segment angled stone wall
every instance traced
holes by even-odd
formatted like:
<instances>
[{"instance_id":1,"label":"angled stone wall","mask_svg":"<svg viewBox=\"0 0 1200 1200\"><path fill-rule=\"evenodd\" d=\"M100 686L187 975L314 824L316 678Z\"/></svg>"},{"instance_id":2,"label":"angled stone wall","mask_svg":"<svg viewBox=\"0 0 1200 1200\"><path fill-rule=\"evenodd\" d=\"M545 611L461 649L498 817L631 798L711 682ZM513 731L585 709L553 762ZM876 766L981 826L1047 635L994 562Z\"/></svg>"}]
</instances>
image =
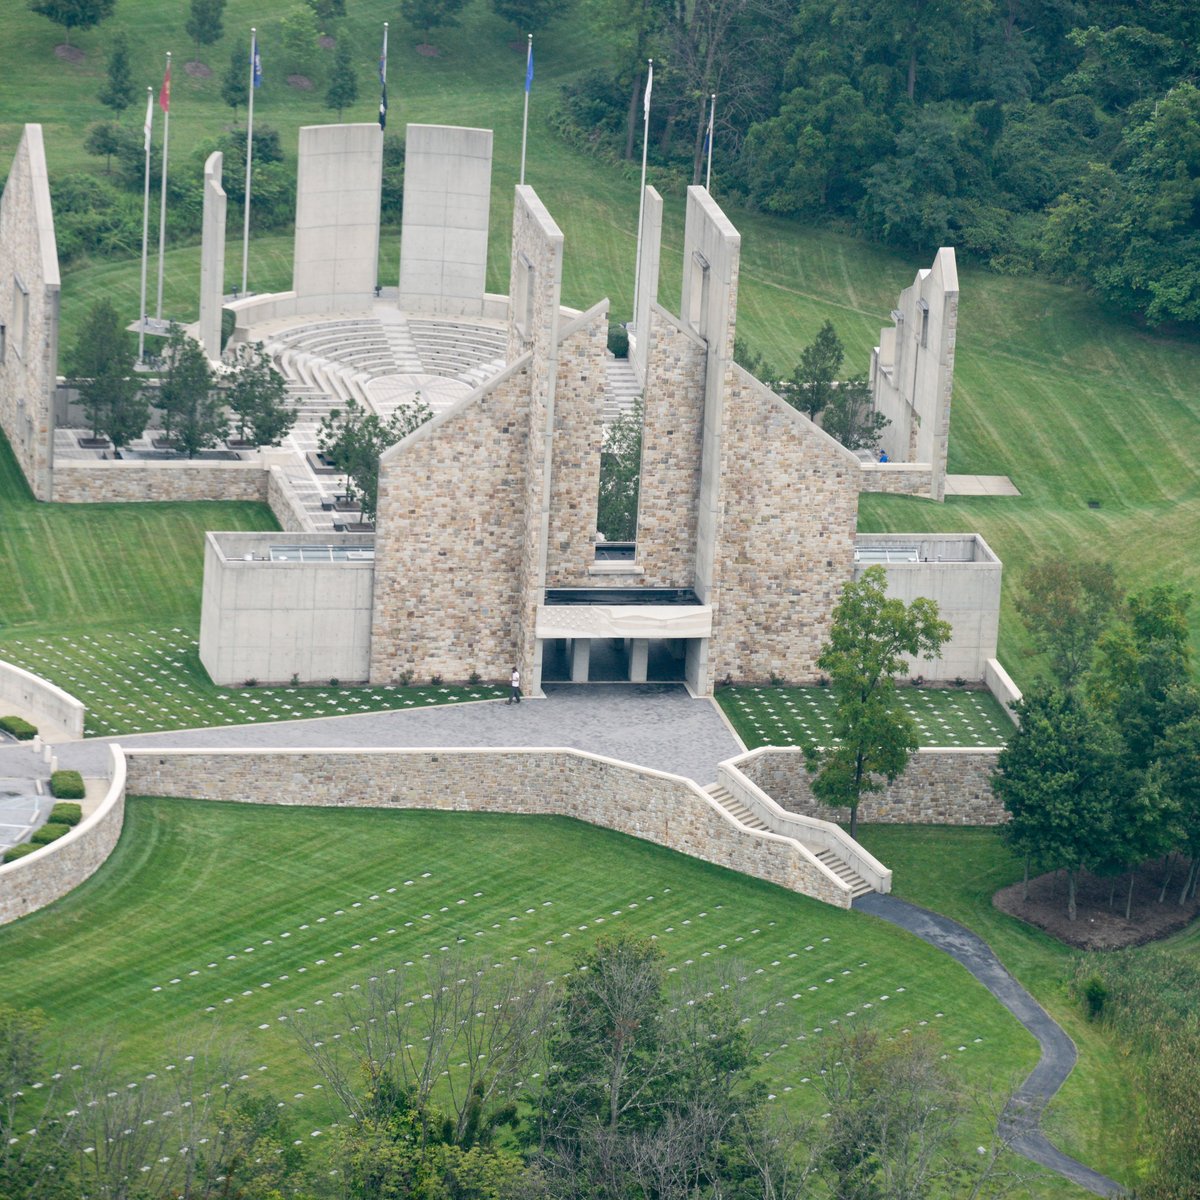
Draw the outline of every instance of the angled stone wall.
<instances>
[{"instance_id":1,"label":"angled stone wall","mask_svg":"<svg viewBox=\"0 0 1200 1200\"><path fill-rule=\"evenodd\" d=\"M41 125L26 124L0 200L0 422L18 463L36 498L47 501L52 493L54 406L58 353L60 281L55 234Z\"/></svg>"},{"instance_id":2,"label":"angled stone wall","mask_svg":"<svg viewBox=\"0 0 1200 1200\"><path fill-rule=\"evenodd\" d=\"M213 152L205 162L203 194L201 267L198 339L210 360L219 361L221 356L221 321L224 290L225 245L227 198L222 185L223 157L222 152Z\"/></svg>"}]
</instances>

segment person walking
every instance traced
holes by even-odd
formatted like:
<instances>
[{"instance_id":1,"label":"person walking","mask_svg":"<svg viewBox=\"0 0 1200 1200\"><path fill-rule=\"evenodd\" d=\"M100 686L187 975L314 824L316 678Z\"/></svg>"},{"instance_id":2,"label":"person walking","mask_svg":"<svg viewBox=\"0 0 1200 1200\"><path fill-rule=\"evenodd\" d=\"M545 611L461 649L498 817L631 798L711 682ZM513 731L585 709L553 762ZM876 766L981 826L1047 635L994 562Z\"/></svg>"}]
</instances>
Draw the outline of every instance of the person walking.
<instances>
[{"instance_id":1,"label":"person walking","mask_svg":"<svg viewBox=\"0 0 1200 1200\"><path fill-rule=\"evenodd\" d=\"M515 665L512 670L510 681L511 690L509 699L505 702L510 705L515 701L518 705L521 701L520 672Z\"/></svg>"}]
</instances>

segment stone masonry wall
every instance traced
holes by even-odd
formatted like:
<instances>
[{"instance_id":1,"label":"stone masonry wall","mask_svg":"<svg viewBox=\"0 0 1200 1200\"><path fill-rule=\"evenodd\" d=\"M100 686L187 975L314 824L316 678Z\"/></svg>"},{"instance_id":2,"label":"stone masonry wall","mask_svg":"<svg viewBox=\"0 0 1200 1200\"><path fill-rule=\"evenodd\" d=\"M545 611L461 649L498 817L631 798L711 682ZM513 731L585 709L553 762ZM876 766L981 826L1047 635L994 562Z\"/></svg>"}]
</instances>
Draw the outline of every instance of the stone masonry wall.
<instances>
[{"instance_id":1,"label":"stone masonry wall","mask_svg":"<svg viewBox=\"0 0 1200 1200\"><path fill-rule=\"evenodd\" d=\"M729 675L735 680L765 680L775 673L797 683L817 676L816 660L828 637L831 614L843 584L852 577L860 468L854 457L736 364L725 391L722 457L722 510L714 556L714 621L705 691Z\"/></svg>"},{"instance_id":2,"label":"stone masonry wall","mask_svg":"<svg viewBox=\"0 0 1200 1200\"><path fill-rule=\"evenodd\" d=\"M128 753L128 790L133 794L188 797L254 803L411 808L563 815L622 832L843 907L849 907L849 896L791 840L740 828L689 780L622 764L575 750L443 750L353 751L137 751Z\"/></svg>"},{"instance_id":3,"label":"stone masonry wall","mask_svg":"<svg viewBox=\"0 0 1200 1200\"><path fill-rule=\"evenodd\" d=\"M703 341L683 329L676 319L657 306L651 306L648 382L644 400L643 438L637 532L637 563L644 568L644 586L691 587L694 583L703 426L706 353Z\"/></svg>"},{"instance_id":4,"label":"stone masonry wall","mask_svg":"<svg viewBox=\"0 0 1200 1200\"><path fill-rule=\"evenodd\" d=\"M287 474L278 466L272 466L267 471L266 501L279 524L281 530L287 532L315 532L314 524L307 514Z\"/></svg>"},{"instance_id":5,"label":"stone masonry wall","mask_svg":"<svg viewBox=\"0 0 1200 1200\"><path fill-rule=\"evenodd\" d=\"M863 463L861 469L861 492L911 495L932 498L933 480L930 464L884 463Z\"/></svg>"},{"instance_id":6,"label":"stone masonry wall","mask_svg":"<svg viewBox=\"0 0 1200 1200\"><path fill-rule=\"evenodd\" d=\"M564 338L559 344L558 377L555 392L555 431L551 477L551 502L546 571L547 586L582 587L592 582L588 572L594 561L594 538L596 529L602 436L601 409L605 384L605 360L608 324L606 306L587 324Z\"/></svg>"},{"instance_id":7,"label":"stone masonry wall","mask_svg":"<svg viewBox=\"0 0 1200 1200\"><path fill-rule=\"evenodd\" d=\"M372 685L395 684L406 670L419 682L438 674L449 680L465 680L476 670L485 678L506 679L517 657L520 604L520 560L526 527L525 466L528 455L528 359L523 357L481 394L426 424L381 458L375 564L370 675Z\"/></svg>"},{"instance_id":8,"label":"stone masonry wall","mask_svg":"<svg viewBox=\"0 0 1200 1200\"><path fill-rule=\"evenodd\" d=\"M1000 751L947 748L927 748L915 752L905 772L883 791L864 800L859 807L859 820L864 822L988 826L1004 823L1008 817L990 785ZM849 810L826 807L812 796L801 750L769 749L736 763L737 767L784 808L803 815L848 823Z\"/></svg>"},{"instance_id":9,"label":"stone masonry wall","mask_svg":"<svg viewBox=\"0 0 1200 1200\"><path fill-rule=\"evenodd\" d=\"M268 477L259 462L242 462L95 460L61 460L54 472L54 502L69 503L190 501L268 501Z\"/></svg>"}]
</instances>

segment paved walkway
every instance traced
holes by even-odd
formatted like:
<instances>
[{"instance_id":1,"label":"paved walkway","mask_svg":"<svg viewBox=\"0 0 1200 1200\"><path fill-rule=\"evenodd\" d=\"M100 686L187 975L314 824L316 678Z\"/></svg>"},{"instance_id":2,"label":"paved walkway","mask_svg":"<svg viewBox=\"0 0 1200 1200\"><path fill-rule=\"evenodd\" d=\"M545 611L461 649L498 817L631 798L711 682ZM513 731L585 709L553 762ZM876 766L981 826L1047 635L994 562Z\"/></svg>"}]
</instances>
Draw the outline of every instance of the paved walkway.
<instances>
[{"instance_id":1,"label":"paved walkway","mask_svg":"<svg viewBox=\"0 0 1200 1200\"><path fill-rule=\"evenodd\" d=\"M1001 1118L999 1131L1013 1149L1030 1160L1050 1169L1100 1197L1125 1195L1122 1186L1056 1149L1038 1128L1044 1108L1068 1077L1076 1061L1076 1048L1068 1036L1025 989L1005 969L986 942L957 922L889 895L871 893L856 900L853 907L900 926L961 963L1036 1038L1042 1051L1039 1063L1010 1100Z\"/></svg>"},{"instance_id":2,"label":"paved walkway","mask_svg":"<svg viewBox=\"0 0 1200 1200\"><path fill-rule=\"evenodd\" d=\"M86 774L103 774L107 764L106 743L115 741L126 747L230 748L481 747L572 747L691 778L703 786L715 781L717 763L741 752L740 746L710 700L694 700L679 685L596 684L584 687L546 685L546 698L510 706L498 701L317 719L94 739L55 746L60 768L75 768ZM26 747L0 747L0 775L21 776L32 752Z\"/></svg>"},{"instance_id":3,"label":"paved walkway","mask_svg":"<svg viewBox=\"0 0 1200 1200\"><path fill-rule=\"evenodd\" d=\"M1020 496L1021 494L1008 476L986 475L946 475L945 496Z\"/></svg>"}]
</instances>

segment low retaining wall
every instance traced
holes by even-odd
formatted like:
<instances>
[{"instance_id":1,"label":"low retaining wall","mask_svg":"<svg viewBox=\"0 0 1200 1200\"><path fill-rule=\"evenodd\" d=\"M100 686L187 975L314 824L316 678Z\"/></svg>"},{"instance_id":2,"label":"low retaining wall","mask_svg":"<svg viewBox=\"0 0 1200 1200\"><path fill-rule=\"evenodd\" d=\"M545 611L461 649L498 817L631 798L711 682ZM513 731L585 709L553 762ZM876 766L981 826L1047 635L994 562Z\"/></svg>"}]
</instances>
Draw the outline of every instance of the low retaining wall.
<instances>
[{"instance_id":1,"label":"low retaining wall","mask_svg":"<svg viewBox=\"0 0 1200 1200\"><path fill-rule=\"evenodd\" d=\"M1019 689L997 659L991 658L986 661L982 680L989 690L1004 708L1014 723L1019 725L1019 718L1014 706L1024 697Z\"/></svg>"},{"instance_id":2,"label":"low retaining wall","mask_svg":"<svg viewBox=\"0 0 1200 1200\"><path fill-rule=\"evenodd\" d=\"M280 529L286 532L315 532L314 524L308 516L289 478L279 466L275 465L267 469L266 501L280 525Z\"/></svg>"},{"instance_id":3,"label":"low retaining wall","mask_svg":"<svg viewBox=\"0 0 1200 1200\"><path fill-rule=\"evenodd\" d=\"M890 463L862 463L860 491L867 492L913 495L928 498L935 498L933 491L933 472L931 464Z\"/></svg>"},{"instance_id":4,"label":"low retaining wall","mask_svg":"<svg viewBox=\"0 0 1200 1200\"><path fill-rule=\"evenodd\" d=\"M53 501L63 503L197 501L267 501L267 475L258 461L223 461L170 460L149 462L132 460L64 460L57 462L54 472Z\"/></svg>"},{"instance_id":5,"label":"low retaining wall","mask_svg":"<svg viewBox=\"0 0 1200 1200\"><path fill-rule=\"evenodd\" d=\"M82 739L84 733L86 706L73 696L44 679L13 664L0 661L0 715L18 715L35 724L44 740L53 741Z\"/></svg>"},{"instance_id":6,"label":"low retaining wall","mask_svg":"<svg viewBox=\"0 0 1200 1200\"><path fill-rule=\"evenodd\" d=\"M65 895L91 876L107 859L116 845L123 826L126 783L125 760L118 746L111 746L110 782L104 799L94 812L68 833L37 852L0 867L0 924L5 924L40 909Z\"/></svg>"},{"instance_id":7,"label":"low retaining wall","mask_svg":"<svg viewBox=\"0 0 1200 1200\"><path fill-rule=\"evenodd\" d=\"M883 791L866 797L859 806L858 817L861 822L987 826L1002 824L1009 818L990 786L1000 749L924 748L914 753L905 772ZM838 821L849 821L849 809L829 808L812 795L802 750L787 748L761 748L729 762L789 812Z\"/></svg>"},{"instance_id":8,"label":"low retaining wall","mask_svg":"<svg viewBox=\"0 0 1200 1200\"><path fill-rule=\"evenodd\" d=\"M851 899L848 887L793 839L766 832L745 830L690 780L570 749L315 750L227 751L212 750L130 751L127 757L127 787L135 794L292 805L410 808L567 816L632 835L847 909Z\"/></svg>"}]
</instances>

